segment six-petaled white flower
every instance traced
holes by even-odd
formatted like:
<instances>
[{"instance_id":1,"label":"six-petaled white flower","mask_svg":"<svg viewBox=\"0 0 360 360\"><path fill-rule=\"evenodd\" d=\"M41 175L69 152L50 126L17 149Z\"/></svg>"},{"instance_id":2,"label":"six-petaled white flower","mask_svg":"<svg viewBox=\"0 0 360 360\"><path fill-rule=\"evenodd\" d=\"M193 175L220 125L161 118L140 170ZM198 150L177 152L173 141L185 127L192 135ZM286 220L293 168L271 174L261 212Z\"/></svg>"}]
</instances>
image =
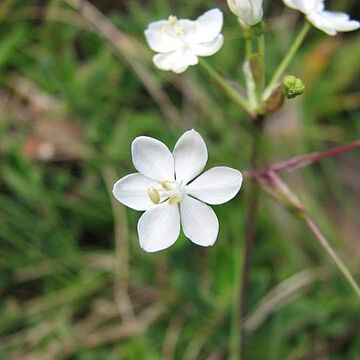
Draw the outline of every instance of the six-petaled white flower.
<instances>
[{"instance_id":1,"label":"six-petaled white flower","mask_svg":"<svg viewBox=\"0 0 360 360\"><path fill-rule=\"evenodd\" d=\"M241 23L248 27L258 24L262 20L263 16L263 0L227 0L230 9L239 19Z\"/></svg>"},{"instance_id":2,"label":"six-petaled white flower","mask_svg":"<svg viewBox=\"0 0 360 360\"><path fill-rule=\"evenodd\" d=\"M170 16L167 20L163 20L150 23L148 27L145 31L145 36L150 47L154 51L158 53L153 58L154 65L162 70L170 70L176 73L182 73L191 65L196 65L198 62L198 56L209 56L214 54L222 47L224 39L221 33L223 22L223 13L218 9L214 9L208 11L194 21L186 19L178 19L174 16Z\"/></svg>"},{"instance_id":3,"label":"six-petaled white flower","mask_svg":"<svg viewBox=\"0 0 360 360\"><path fill-rule=\"evenodd\" d=\"M350 20L350 18L348 14L340 12L333 12L324 10L325 6L324 4L324 0L283 0L285 4L291 8L298 10L305 14L307 18L313 25L327 34L332 36L337 34L337 32L343 32L356 30L360 27L360 23L354 20Z\"/></svg>"},{"instance_id":4,"label":"six-petaled white flower","mask_svg":"<svg viewBox=\"0 0 360 360\"><path fill-rule=\"evenodd\" d=\"M217 216L208 204L212 205L225 203L234 197L238 192L242 183L242 176L239 171L228 167L214 167L198 176L203 170L207 162L208 154L206 145L202 137L194 129L184 133L178 140L172 154L166 145L154 138L142 136L135 139L132 144L132 158L134 165L138 172L124 177L114 184L113 193L117 200L130 208L141 211L145 211L138 223L138 233L140 245L146 252L156 252L167 248L174 244L179 236L181 226L186 237L196 244L203 246L212 246L217 238L219 227Z\"/></svg>"}]
</instances>

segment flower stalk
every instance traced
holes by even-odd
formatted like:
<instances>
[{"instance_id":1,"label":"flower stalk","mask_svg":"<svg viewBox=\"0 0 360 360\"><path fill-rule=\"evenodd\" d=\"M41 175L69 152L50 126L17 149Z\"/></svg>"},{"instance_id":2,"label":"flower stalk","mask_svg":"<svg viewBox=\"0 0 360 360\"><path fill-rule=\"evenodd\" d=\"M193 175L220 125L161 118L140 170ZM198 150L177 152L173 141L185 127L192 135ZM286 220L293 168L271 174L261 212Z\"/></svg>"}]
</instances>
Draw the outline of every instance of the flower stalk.
<instances>
[{"instance_id":1,"label":"flower stalk","mask_svg":"<svg viewBox=\"0 0 360 360\"><path fill-rule=\"evenodd\" d=\"M229 82L225 79L213 68L205 61L201 59L199 62L208 75L217 83L228 97L231 100L240 107L247 112L247 113L251 118L255 118L256 114L248 103L247 99L246 99L236 90L231 86Z\"/></svg>"},{"instance_id":2,"label":"flower stalk","mask_svg":"<svg viewBox=\"0 0 360 360\"><path fill-rule=\"evenodd\" d=\"M260 56L260 67L261 71L260 74L262 75L259 80L258 87L258 96L260 103L261 101L261 97L264 90L265 82L265 73L266 75L265 66L265 47L266 49L265 38L263 31L262 33L257 36L258 51Z\"/></svg>"},{"instance_id":3,"label":"flower stalk","mask_svg":"<svg viewBox=\"0 0 360 360\"><path fill-rule=\"evenodd\" d=\"M300 47L302 44L306 36L310 29L310 23L306 21L297 36L288 52L284 58L275 72L273 76L265 90L263 96L263 100L266 101L271 95L273 91L276 87L281 77L284 73Z\"/></svg>"},{"instance_id":4,"label":"flower stalk","mask_svg":"<svg viewBox=\"0 0 360 360\"><path fill-rule=\"evenodd\" d=\"M244 358L244 336L245 334L243 325L247 314L247 304L249 292L249 280L253 257L253 253L255 241L255 233L256 223L259 206L260 189L258 184L253 180L249 185L249 195L248 199L249 207L247 208L246 219L246 227L245 240L243 254L243 263L241 271L241 278L239 300L239 309L238 313L239 317L239 352L238 357L233 359ZM251 166L255 169L258 165L263 134L263 129L264 117L260 116L253 124L253 142L251 154Z\"/></svg>"}]
</instances>

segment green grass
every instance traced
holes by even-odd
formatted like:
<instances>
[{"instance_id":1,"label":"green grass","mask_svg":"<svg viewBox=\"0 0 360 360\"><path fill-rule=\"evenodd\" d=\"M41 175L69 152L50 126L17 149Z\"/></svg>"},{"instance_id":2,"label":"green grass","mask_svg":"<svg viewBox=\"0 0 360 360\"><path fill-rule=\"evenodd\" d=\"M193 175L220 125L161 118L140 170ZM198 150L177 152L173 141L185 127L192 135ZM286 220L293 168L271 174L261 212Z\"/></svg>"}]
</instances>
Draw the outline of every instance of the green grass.
<instances>
[{"instance_id":1,"label":"green grass","mask_svg":"<svg viewBox=\"0 0 360 360\"><path fill-rule=\"evenodd\" d=\"M243 82L241 64L245 51L241 31L223 2L209 1L105 1L93 2L128 38L129 42L117 49L77 12L60 0L37 2L10 0L0 3L0 358L69 359L227 359L231 328L232 298L238 275L234 272L243 260L242 251L245 234L245 214L248 207L248 180L233 202L215 207L220 223L220 234L215 246L208 249L196 247L182 235L174 247L157 254L145 254L138 245L136 224L140 214L111 203L108 184L132 171L130 144L137 135L154 136L172 147L184 130L195 127L205 138L209 151L209 166L225 165L244 170L249 169L251 133L247 116L228 100L199 67L192 67L182 76L161 72L154 69L142 32L149 22L176 13L181 17L195 17L210 7L221 6L225 13L225 46L208 61L221 73L232 80ZM323 350L327 359L360 359L359 301L308 230L279 204L262 192L248 302L250 315L256 313L264 297L281 283L305 270L306 284L273 304L271 311L249 330L245 345L249 359L303 359ZM269 164L288 157L352 141L360 135L360 34L355 32L331 39L313 28L288 72L303 79L307 88L302 98L287 102L283 110L267 119L262 150ZM360 158L358 150L285 175L284 179L301 199L356 278L360 280L359 263ZM300 26L278 0L274 6L267 5L266 16L272 28L267 34L266 68L269 79ZM136 71L138 66L150 76L151 83L169 98L168 109L148 92L149 85ZM332 7L349 11L355 19L360 13L355 1L339 2ZM136 324L127 310L124 283L127 279L130 299L137 319ZM49 147L56 155L45 160ZM287 282L282 290L291 288Z\"/></svg>"}]
</instances>

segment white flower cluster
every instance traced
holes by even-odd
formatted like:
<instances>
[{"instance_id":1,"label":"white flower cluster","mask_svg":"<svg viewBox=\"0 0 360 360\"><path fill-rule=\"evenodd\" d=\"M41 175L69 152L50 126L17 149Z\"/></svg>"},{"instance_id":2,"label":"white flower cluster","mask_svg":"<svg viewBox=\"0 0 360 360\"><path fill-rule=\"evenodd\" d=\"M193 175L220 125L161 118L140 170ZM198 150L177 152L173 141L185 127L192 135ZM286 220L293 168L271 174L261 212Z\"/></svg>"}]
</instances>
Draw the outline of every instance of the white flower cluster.
<instances>
[{"instance_id":1,"label":"white flower cluster","mask_svg":"<svg viewBox=\"0 0 360 360\"><path fill-rule=\"evenodd\" d=\"M138 172L124 177L114 184L113 193L117 200L130 208L144 212L138 223L138 233L140 245L146 252L156 252L170 247L178 239L181 227L186 237L196 244L203 246L212 246L218 237L219 225L218 220L210 205L222 204L235 197L242 185L242 176L239 171L228 167L215 167L199 175L204 169L208 158L207 147L202 137L194 129L184 133L177 142L172 153L163 143L153 138L141 136L133 141L131 150L133 163ZM190 66L199 63L199 57L213 55L222 47L224 40L222 33L223 15L219 9L213 9L205 13L196 20L181 19L171 16L167 19L151 23L145 31L147 41L152 50L157 53L153 58L154 65L162 70L170 70L176 73L182 73ZM339 32L356 30L360 27L360 23L349 18L345 13L325 11L324 0L283 0L286 5L305 14L309 22L329 35L334 35ZM238 18L243 27L248 28L256 25L263 20L263 0L227 0L231 10Z\"/></svg>"},{"instance_id":2,"label":"white flower cluster","mask_svg":"<svg viewBox=\"0 0 360 360\"><path fill-rule=\"evenodd\" d=\"M221 33L223 24L223 13L218 9L213 9L208 11L194 21L187 19L179 19L175 16L171 16L166 20L162 20L150 23L148 27L145 31L145 36L150 47L157 54L153 57L153 61L156 67L162 70L168 70L178 73L184 72L189 66L198 64L199 57L213 55L222 47L224 39ZM352 31L358 29L360 25L359 21L351 20L346 13L325 11L324 0L282 0L290 8L300 11L305 14L309 22L322 31L330 35L335 35L339 32ZM229 8L238 18L241 24L246 27L250 27L255 25L262 21L263 15L263 0L227 0Z\"/></svg>"}]
</instances>

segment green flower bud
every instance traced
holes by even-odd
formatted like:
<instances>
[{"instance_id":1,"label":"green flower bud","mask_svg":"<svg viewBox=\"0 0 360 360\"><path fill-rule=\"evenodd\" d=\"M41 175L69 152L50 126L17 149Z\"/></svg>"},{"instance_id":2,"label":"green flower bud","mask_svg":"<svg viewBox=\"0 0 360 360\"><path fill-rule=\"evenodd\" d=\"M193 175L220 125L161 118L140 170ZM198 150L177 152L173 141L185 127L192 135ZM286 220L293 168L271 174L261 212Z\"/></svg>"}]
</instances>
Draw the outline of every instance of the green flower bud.
<instances>
[{"instance_id":1,"label":"green flower bud","mask_svg":"<svg viewBox=\"0 0 360 360\"><path fill-rule=\"evenodd\" d=\"M302 80L291 75L287 75L283 82L284 94L287 99L291 99L296 97L300 95L304 92L305 88L305 86L302 81Z\"/></svg>"}]
</instances>

